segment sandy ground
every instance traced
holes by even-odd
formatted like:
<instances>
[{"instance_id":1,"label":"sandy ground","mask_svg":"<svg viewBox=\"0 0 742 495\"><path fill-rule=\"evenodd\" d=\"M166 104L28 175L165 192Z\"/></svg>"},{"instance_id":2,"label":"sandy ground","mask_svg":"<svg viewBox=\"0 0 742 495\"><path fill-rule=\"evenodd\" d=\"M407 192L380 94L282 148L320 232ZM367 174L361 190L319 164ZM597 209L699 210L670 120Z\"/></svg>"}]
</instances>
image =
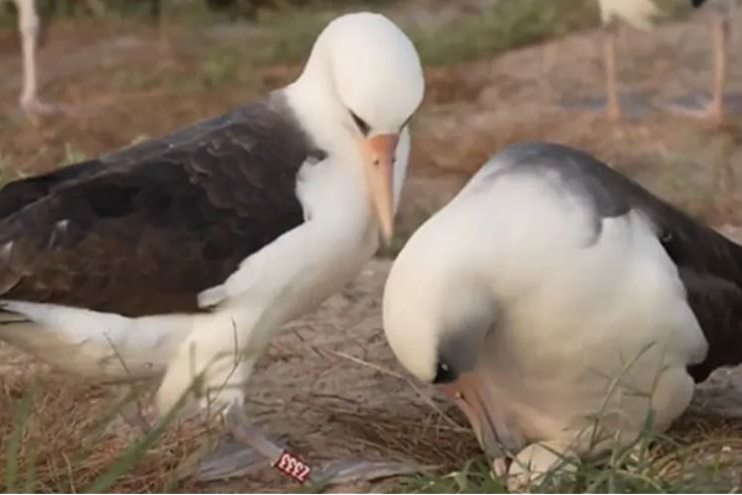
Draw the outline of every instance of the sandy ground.
<instances>
[{"instance_id":1,"label":"sandy ground","mask_svg":"<svg viewBox=\"0 0 742 495\"><path fill-rule=\"evenodd\" d=\"M451 197L487 156L507 143L527 139L543 139L575 145L595 153L659 193L717 225L739 223L740 187L737 170L742 162L742 136L737 95L742 93L742 64L732 62L729 87L731 113L721 127L660 112L651 102L702 92L710 82L710 40L705 20L701 16L688 23L663 25L653 34L631 32L621 38L622 82L630 117L619 123L609 123L591 108L603 92L598 33L586 32L542 46L513 51L499 58L428 70L429 89L426 104L416 120L412 175L407 185L400 230L410 229ZM402 458L452 467L477 451L476 442L455 411L440 414L430 403L429 393L403 375L385 343L379 320L381 289L390 262L375 259L353 284L315 313L290 325L273 343L250 384L249 414L273 433L286 435L291 445L313 463L343 457ZM224 83L199 75L204 66L187 40L160 44L152 30L126 25L76 27L63 24L55 27L42 54L44 97L73 106L72 117L49 119L34 127L23 123L15 109L18 63L14 33L0 33L0 171L15 167L27 174L50 169L80 154L90 156L121 146L143 135L152 136L221 111L292 78L298 67L276 67L251 74L250 84ZM699 389L692 414L742 417L742 370L720 372ZM200 486L203 491L279 491L292 486L269 469L259 474L225 484ZM1 359L7 374L28 360L4 346ZM738 36L731 52L740 52L742 44Z\"/></svg>"}]
</instances>

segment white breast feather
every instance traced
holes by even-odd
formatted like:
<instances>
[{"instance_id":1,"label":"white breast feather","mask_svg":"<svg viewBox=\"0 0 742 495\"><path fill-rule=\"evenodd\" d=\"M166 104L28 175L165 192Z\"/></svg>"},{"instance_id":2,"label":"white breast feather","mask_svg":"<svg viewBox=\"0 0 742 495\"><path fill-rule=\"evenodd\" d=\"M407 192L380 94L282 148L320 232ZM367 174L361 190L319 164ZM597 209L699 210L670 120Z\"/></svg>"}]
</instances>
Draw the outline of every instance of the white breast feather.
<instances>
[{"instance_id":1,"label":"white breast feather","mask_svg":"<svg viewBox=\"0 0 742 495\"><path fill-rule=\"evenodd\" d=\"M637 212L604 220L597 238L591 213L579 199L552 188L534 177L502 182L488 194L469 199L478 205L467 205L469 215L475 209L489 215L492 239L478 256L488 256L494 293L509 303L506 327L493 349L492 363L509 362L516 365L501 370L514 408L522 407L529 412L523 417L530 434L544 434L539 428L559 424L561 429L587 411L595 411L603 404L608 384L606 377L616 377L624 365L637 360L626 374L638 390L654 397L655 421L662 429L686 407L692 392L692 381L685 371L686 365L702 361L708 347L697 321L689 306L675 265L663 249L647 219ZM628 431L637 431L648 412L649 403L645 399L624 397L619 400L632 418L624 418ZM500 353L507 353L507 362Z\"/></svg>"}]
</instances>

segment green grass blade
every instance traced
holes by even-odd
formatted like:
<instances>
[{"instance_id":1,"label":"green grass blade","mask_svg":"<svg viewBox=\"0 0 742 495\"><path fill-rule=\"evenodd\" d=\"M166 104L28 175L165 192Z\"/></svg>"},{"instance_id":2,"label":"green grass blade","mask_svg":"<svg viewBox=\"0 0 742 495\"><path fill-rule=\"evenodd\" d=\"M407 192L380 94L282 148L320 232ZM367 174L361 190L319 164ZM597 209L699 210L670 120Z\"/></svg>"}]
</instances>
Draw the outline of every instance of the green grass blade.
<instances>
[{"instance_id":1,"label":"green grass blade","mask_svg":"<svg viewBox=\"0 0 742 495\"><path fill-rule=\"evenodd\" d=\"M24 430L30 414L31 399L29 394L25 394L18 403L13 416L13 427L6 444L6 462L4 471L5 487L6 493L17 493L16 484L18 476L18 463Z\"/></svg>"},{"instance_id":2,"label":"green grass blade","mask_svg":"<svg viewBox=\"0 0 742 495\"><path fill-rule=\"evenodd\" d=\"M146 451L150 449L165 431L184 405L185 400L181 400L165 417L160 420L156 426L141 439L131 445L113 461L108 470L102 474L87 488L82 493L103 493L108 491L118 478L132 468L136 463L140 461Z\"/></svg>"}]
</instances>

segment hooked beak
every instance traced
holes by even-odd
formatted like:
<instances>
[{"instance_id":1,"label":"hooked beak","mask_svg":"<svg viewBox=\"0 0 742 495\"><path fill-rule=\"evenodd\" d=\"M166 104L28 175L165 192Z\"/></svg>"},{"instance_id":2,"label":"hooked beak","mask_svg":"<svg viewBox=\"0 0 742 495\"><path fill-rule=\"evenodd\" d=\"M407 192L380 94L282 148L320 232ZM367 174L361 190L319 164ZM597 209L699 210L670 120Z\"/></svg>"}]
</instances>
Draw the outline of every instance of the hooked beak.
<instances>
[{"instance_id":1,"label":"hooked beak","mask_svg":"<svg viewBox=\"0 0 742 495\"><path fill-rule=\"evenodd\" d=\"M370 190L373 207L378 221L384 242L388 244L393 234L394 209L393 192L393 173L396 150L399 138L399 134L383 134L364 139L359 142L364 160L364 165Z\"/></svg>"},{"instance_id":2,"label":"hooked beak","mask_svg":"<svg viewBox=\"0 0 742 495\"><path fill-rule=\"evenodd\" d=\"M496 404L496 399L492 396L485 380L477 372L468 372L461 375L455 382L439 385L439 389L462 410L472 426L481 447L490 458L495 459L502 457L510 439L500 438L503 434L507 435L507 427L497 424L502 420L497 413Z\"/></svg>"}]
</instances>

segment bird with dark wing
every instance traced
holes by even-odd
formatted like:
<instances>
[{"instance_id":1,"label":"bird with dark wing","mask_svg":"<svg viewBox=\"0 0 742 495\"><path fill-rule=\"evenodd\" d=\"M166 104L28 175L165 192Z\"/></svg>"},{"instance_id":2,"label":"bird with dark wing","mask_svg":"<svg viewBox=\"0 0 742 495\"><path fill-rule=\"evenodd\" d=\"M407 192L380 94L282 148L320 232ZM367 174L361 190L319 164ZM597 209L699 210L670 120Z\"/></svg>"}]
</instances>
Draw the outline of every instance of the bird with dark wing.
<instances>
[{"instance_id":1,"label":"bird with dark wing","mask_svg":"<svg viewBox=\"0 0 742 495\"><path fill-rule=\"evenodd\" d=\"M0 337L58 366L94 379L116 381L163 376L157 397L160 412L170 411L185 397L206 411L224 411L237 433L254 432L244 437L275 462L282 450L244 423L244 385L272 334L288 321L308 311L351 280L376 251L380 236L389 240L409 153L409 120L421 102L424 89L422 70L414 45L393 23L381 15L361 13L342 16L329 24L319 36L301 76L290 85L228 113L143 143L45 175L12 182L0 192Z\"/></svg>"}]
</instances>

